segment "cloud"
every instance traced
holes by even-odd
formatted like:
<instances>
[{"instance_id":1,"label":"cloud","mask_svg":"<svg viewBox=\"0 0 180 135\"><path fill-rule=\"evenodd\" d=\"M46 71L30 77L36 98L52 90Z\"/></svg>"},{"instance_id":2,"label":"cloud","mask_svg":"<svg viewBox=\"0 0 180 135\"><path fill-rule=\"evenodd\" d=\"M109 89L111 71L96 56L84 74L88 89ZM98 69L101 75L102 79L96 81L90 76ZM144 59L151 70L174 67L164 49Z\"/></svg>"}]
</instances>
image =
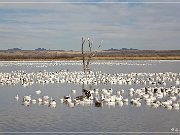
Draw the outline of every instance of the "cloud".
<instances>
[{"instance_id":1,"label":"cloud","mask_svg":"<svg viewBox=\"0 0 180 135\"><path fill-rule=\"evenodd\" d=\"M34 49L38 47L41 47L53 49L79 50L82 36L89 37L89 36L98 41L104 40L103 45L103 49L114 48L123 48L121 47L144 49L180 49L178 35L180 35L180 18L179 14L180 10L180 4L147 4L143 3L137 4L124 4L120 3L112 4L103 3L81 4L64 3L52 4L31 4L0 4L0 39L1 49L7 49L7 47L14 47L23 46L23 49Z\"/></svg>"}]
</instances>

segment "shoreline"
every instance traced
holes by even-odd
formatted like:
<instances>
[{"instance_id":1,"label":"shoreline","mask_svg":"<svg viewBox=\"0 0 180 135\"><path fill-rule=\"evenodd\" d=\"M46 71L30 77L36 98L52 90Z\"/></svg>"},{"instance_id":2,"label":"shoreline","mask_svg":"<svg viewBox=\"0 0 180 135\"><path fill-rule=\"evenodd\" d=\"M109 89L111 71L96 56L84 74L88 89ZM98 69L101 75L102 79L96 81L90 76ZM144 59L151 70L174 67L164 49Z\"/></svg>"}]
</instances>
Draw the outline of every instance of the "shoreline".
<instances>
[{"instance_id":1,"label":"shoreline","mask_svg":"<svg viewBox=\"0 0 180 135\"><path fill-rule=\"evenodd\" d=\"M94 57L92 57L92 60L180 60L180 50L123 50L119 51L100 51L96 52ZM70 60L82 60L82 53L79 51L39 51L25 50L23 51L0 51L0 61L49 61ZM86 54L86 57L88 57L88 54Z\"/></svg>"}]
</instances>

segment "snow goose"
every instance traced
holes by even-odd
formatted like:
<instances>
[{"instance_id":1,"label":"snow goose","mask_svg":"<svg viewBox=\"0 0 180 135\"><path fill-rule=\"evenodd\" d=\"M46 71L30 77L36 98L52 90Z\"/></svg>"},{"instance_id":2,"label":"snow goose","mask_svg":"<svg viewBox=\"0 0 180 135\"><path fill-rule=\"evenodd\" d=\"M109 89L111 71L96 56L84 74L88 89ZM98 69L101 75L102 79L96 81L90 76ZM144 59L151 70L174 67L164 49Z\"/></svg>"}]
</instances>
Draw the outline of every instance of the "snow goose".
<instances>
[{"instance_id":1,"label":"snow goose","mask_svg":"<svg viewBox=\"0 0 180 135\"><path fill-rule=\"evenodd\" d=\"M34 92L37 94L40 94L41 92L42 91L38 90Z\"/></svg>"},{"instance_id":2,"label":"snow goose","mask_svg":"<svg viewBox=\"0 0 180 135\"><path fill-rule=\"evenodd\" d=\"M70 91L74 94L76 93L76 90L74 89Z\"/></svg>"}]
</instances>

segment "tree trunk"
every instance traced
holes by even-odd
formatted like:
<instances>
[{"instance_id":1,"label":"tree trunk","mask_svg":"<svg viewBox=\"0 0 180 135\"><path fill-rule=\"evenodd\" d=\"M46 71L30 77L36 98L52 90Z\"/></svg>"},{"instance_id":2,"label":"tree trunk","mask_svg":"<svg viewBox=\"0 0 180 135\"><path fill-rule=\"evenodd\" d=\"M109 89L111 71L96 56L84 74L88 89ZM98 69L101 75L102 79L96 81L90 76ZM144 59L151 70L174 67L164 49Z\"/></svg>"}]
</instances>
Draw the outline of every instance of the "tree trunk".
<instances>
[{"instance_id":1,"label":"tree trunk","mask_svg":"<svg viewBox=\"0 0 180 135\"><path fill-rule=\"evenodd\" d=\"M85 73L85 68L86 68L85 64L85 60L84 47L85 40L83 38L82 36L82 48L81 48L83 59L83 69Z\"/></svg>"}]
</instances>

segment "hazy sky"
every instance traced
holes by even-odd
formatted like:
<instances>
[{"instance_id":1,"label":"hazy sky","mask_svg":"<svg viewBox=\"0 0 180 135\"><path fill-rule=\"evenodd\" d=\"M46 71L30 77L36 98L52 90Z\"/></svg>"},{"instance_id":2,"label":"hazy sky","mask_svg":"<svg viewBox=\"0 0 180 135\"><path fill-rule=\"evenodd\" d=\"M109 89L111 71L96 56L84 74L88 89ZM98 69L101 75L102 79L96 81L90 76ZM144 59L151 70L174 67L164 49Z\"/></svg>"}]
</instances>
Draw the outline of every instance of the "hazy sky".
<instances>
[{"instance_id":1,"label":"hazy sky","mask_svg":"<svg viewBox=\"0 0 180 135\"><path fill-rule=\"evenodd\" d=\"M99 0L97 4L95 0L90 3L70 3L40 3L45 1L41 0L33 0L38 3L2 3L5 2L20 2L24 0L0 0L0 49L5 50L9 48L34 49L39 48L67 50L80 50L81 46L81 37L90 37L94 42L94 46L98 46L102 39L103 43L102 49L117 48L129 48L161 50L165 49L180 49L180 3L170 3L166 0L159 0L159 2L164 2L166 3L105 3L108 2L118 2L111 0ZM26 2L34 2L31 0L26 0ZM48 0L51 2L55 2L54 0ZM56 2L61 2L57 0L56 0ZM139 0L135 2L141 2ZM148 0L143 0L147 2Z\"/></svg>"}]
</instances>

